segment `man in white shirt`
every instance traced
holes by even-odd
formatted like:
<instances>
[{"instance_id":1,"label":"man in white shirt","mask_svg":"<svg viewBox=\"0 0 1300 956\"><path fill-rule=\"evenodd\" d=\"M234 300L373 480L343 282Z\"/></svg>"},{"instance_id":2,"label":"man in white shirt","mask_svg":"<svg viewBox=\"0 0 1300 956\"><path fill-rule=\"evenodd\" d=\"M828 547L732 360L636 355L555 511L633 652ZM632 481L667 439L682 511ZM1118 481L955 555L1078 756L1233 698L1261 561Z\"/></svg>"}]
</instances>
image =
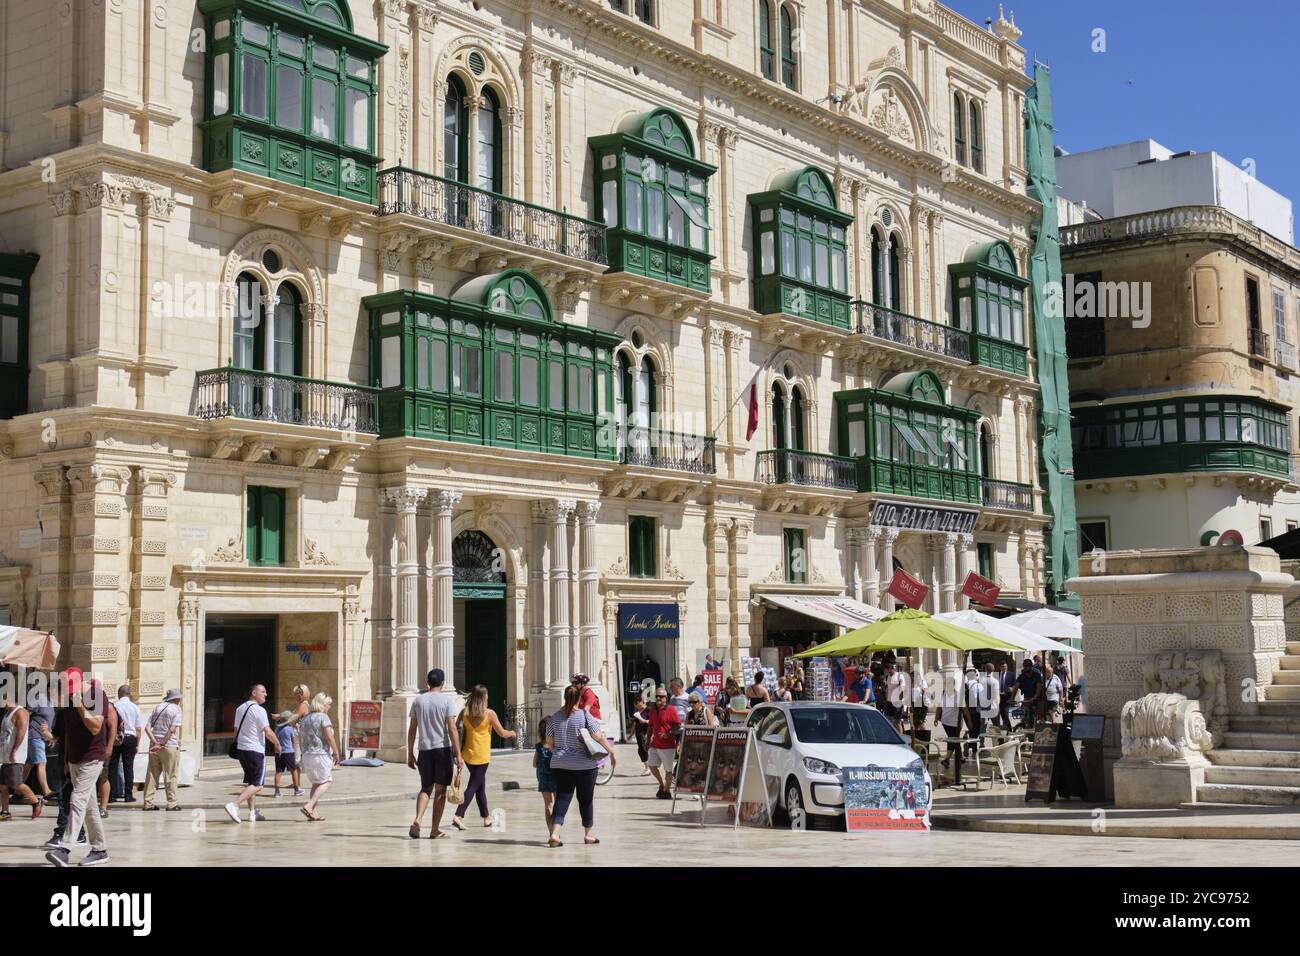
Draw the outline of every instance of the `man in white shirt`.
<instances>
[{"instance_id":1,"label":"man in white shirt","mask_svg":"<svg viewBox=\"0 0 1300 956\"><path fill-rule=\"evenodd\" d=\"M266 755L264 741L270 743L276 755L282 753L279 741L272 729L264 704L267 698L266 688L259 683L250 689L250 698L237 709L234 719L236 730L236 746L239 760L244 772L243 782L245 786L235 801L225 804L225 811L235 823L241 823L239 807L246 802L249 808L249 822L259 822L266 820L264 816L255 810L254 797L263 787Z\"/></svg>"},{"instance_id":2,"label":"man in white shirt","mask_svg":"<svg viewBox=\"0 0 1300 956\"><path fill-rule=\"evenodd\" d=\"M118 698L113 705L118 715L120 741L114 744L108 772L111 790L109 802L134 802L134 764L142 731L141 713L131 698L129 685L124 684L118 687ZM122 783L120 789L118 783L118 766L122 767Z\"/></svg>"},{"instance_id":3,"label":"man in white shirt","mask_svg":"<svg viewBox=\"0 0 1300 956\"><path fill-rule=\"evenodd\" d=\"M159 780L165 776L167 811L177 811L181 809L177 800L177 775L179 764L179 743L182 695L178 688L168 689L163 701L156 706L144 727L145 734L149 742L149 751L142 810L158 810L153 800Z\"/></svg>"},{"instance_id":4,"label":"man in white shirt","mask_svg":"<svg viewBox=\"0 0 1300 956\"><path fill-rule=\"evenodd\" d=\"M1044 679L1045 719L1052 723L1056 723L1060 709L1061 701L1064 690L1061 679L1056 676L1052 667L1047 665Z\"/></svg>"},{"instance_id":5,"label":"man in white shirt","mask_svg":"<svg viewBox=\"0 0 1300 956\"><path fill-rule=\"evenodd\" d=\"M408 831L410 839L419 839L423 816L432 798L433 810L430 837L435 839L448 836L439 828L446 801L446 791L453 779L453 765L463 768L464 763L456 720L463 706L463 700L457 693L444 691L445 673L441 668L432 668L427 675L428 690L412 703L408 733L408 766L420 772L420 788L417 798L415 818Z\"/></svg>"}]
</instances>

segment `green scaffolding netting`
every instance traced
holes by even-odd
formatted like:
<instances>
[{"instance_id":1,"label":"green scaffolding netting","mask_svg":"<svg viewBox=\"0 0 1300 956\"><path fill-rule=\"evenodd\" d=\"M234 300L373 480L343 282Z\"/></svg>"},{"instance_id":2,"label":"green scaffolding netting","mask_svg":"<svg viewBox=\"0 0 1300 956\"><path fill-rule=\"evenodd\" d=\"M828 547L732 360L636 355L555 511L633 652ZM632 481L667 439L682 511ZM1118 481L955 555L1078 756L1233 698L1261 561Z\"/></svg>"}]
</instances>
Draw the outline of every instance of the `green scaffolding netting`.
<instances>
[{"instance_id":1,"label":"green scaffolding netting","mask_svg":"<svg viewBox=\"0 0 1300 956\"><path fill-rule=\"evenodd\" d=\"M1077 607L1077 597L1065 591L1065 584L1078 573L1078 546L1073 477L1072 445L1064 313L1061 296L1062 273L1056 200L1057 192L1050 69L1035 63L1034 84L1027 97L1027 166L1031 184L1043 207L1031 263L1037 369L1041 393L1039 428L1040 465L1052 522L1047 542L1048 554L1049 598L1060 604Z\"/></svg>"}]
</instances>

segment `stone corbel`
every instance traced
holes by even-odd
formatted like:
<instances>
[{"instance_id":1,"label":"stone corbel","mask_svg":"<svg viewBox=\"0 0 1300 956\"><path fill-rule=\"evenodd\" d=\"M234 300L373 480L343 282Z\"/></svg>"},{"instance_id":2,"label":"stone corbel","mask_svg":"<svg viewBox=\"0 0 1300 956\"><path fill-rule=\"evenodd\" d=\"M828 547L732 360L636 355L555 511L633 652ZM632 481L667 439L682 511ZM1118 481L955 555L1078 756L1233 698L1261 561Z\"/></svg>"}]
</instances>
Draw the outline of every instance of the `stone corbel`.
<instances>
[{"instance_id":1,"label":"stone corbel","mask_svg":"<svg viewBox=\"0 0 1300 956\"><path fill-rule=\"evenodd\" d=\"M331 452L326 460L326 469L331 472L340 472L353 465L360 457L361 449L345 446L336 448Z\"/></svg>"},{"instance_id":2,"label":"stone corbel","mask_svg":"<svg viewBox=\"0 0 1300 956\"><path fill-rule=\"evenodd\" d=\"M317 227L329 222L329 218L322 210L316 210L299 217L299 230L303 233L308 233Z\"/></svg>"},{"instance_id":3,"label":"stone corbel","mask_svg":"<svg viewBox=\"0 0 1300 956\"><path fill-rule=\"evenodd\" d=\"M246 463L257 463L274 450L271 442L254 438L244 443L239 458Z\"/></svg>"},{"instance_id":4,"label":"stone corbel","mask_svg":"<svg viewBox=\"0 0 1300 956\"><path fill-rule=\"evenodd\" d=\"M351 214L333 216L328 219L328 232L332 239L341 239L349 233L356 222L358 217Z\"/></svg>"},{"instance_id":5,"label":"stone corbel","mask_svg":"<svg viewBox=\"0 0 1300 956\"><path fill-rule=\"evenodd\" d=\"M450 254L449 260L452 267L460 271L466 271L478 258L482 250L474 243L463 243L453 247Z\"/></svg>"},{"instance_id":6,"label":"stone corbel","mask_svg":"<svg viewBox=\"0 0 1300 956\"><path fill-rule=\"evenodd\" d=\"M208 454L210 458L222 460L230 458L241 446L242 440L227 436L220 439L208 442Z\"/></svg>"},{"instance_id":7,"label":"stone corbel","mask_svg":"<svg viewBox=\"0 0 1300 956\"><path fill-rule=\"evenodd\" d=\"M294 458L294 462L297 467L308 469L313 468L320 459L328 454L329 449L316 446L300 449L295 452Z\"/></svg>"},{"instance_id":8,"label":"stone corbel","mask_svg":"<svg viewBox=\"0 0 1300 956\"><path fill-rule=\"evenodd\" d=\"M244 218L255 220L260 219L264 214L278 205L278 201L274 193L268 192L244 201L242 210Z\"/></svg>"},{"instance_id":9,"label":"stone corbel","mask_svg":"<svg viewBox=\"0 0 1300 956\"><path fill-rule=\"evenodd\" d=\"M242 190L232 187L213 192L209 199L210 207L222 213L231 213L238 209L243 197Z\"/></svg>"}]
</instances>

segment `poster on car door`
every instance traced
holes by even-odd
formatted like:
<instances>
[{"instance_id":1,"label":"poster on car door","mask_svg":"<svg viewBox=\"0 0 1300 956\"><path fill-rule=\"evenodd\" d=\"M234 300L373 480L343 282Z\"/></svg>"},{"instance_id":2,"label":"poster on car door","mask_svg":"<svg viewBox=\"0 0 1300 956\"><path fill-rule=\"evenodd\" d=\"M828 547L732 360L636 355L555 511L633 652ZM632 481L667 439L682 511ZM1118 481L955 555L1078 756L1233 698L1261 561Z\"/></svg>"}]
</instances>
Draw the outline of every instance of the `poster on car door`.
<instances>
[{"instance_id":1,"label":"poster on car door","mask_svg":"<svg viewBox=\"0 0 1300 956\"><path fill-rule=\"evenodd\" d=\"M911 768L845 767L843 773L846 824L849 832L879 830L928 830L930 826L929 813L930 795L923 768L919 764Z\"/></svg>"},{"instance_id":2,"label":"poster on car door","mask_svg":"<svg viewBox=\"0 0 1300 956\"><path fill-rule=\"evenodd\" d=\"M716 728L704 726L688 726L684 728L680 755L677 767L676 794L703 794L706 789L710 759L713 753Z\"/></svg>"},{"instance_id":3,"label":"poster on car door","mask_svg":"<svg viewBox=\"0 0 1300 956\"><path fill-rule=\"evenodd\" d=\"M737 802L747 743L751 734L747 727L735 728L717 728L706 792L706 801L733 804Z\"/></svg>"}]
</instances>

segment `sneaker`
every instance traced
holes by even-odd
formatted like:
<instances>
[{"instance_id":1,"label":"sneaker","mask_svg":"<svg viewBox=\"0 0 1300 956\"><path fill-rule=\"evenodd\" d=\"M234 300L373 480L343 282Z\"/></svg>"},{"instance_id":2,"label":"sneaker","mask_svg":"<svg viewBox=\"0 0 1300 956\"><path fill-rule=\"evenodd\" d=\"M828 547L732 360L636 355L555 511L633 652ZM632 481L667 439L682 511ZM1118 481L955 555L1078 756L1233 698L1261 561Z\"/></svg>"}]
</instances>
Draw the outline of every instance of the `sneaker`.
<instances>
[{"instance_id":1,"label":"sneaker","mask_svg":"<svg viewBox=\"0 0 1300 956\"><path fill-rule=\"evenodd\" d=\"M69 852L66 848L50 849L45 854L45 859L50 863L56 867L65 868L69 866Z\"/></svg>"},{"instance_id":2,"label":"sneaker","mask_svg":"<svg viewBox=\"0 0 1300 956\"><path fill-rule=\"evenodd\" d=\"M259 811L253 811L250 815L249 822L265 822L267 818Z\"/></svg>"},{"instance_id":3,"label":"sneaker","mask_svg":"<svg viewBox=\"0 0 1300 956\"><path fill-rule=\"evenodd\" d=\"M79 866L94 866L109 863L109 856L106 850L98 850L96 851L91 851L84 859L80 861Z\"/></svg>"},{"instance_id":4,"label":"sneaker","mask_svg":"<svg viewBox=\"0 0 1300 956\"><path fill-rule=\"evenodd\" d=\"M279 788L274 789L273 798L281 798L281 792Z\"/></svg>"},{"instance_id":5,"label":"sneaker","mask_svg":"<svg viewBox=\"0 0 1300 956\"><path fill-rule=\"evenodd\" d=\"M241 823L239 809L233 802L225 804L224 808L226 813L231 818L234 823Z\"/></svg>"},{"instance_id":6,"label":"sneaker","mask_svg":"<svg viewBox=\"0 0 1300 956\"><path fill-rule=\"evenodd\" d=\"M108 813L107 809L101 808L99 811L99 815L102 819L108 817Z\"/></svg>"},{"instance_id":7,"label":"sneaker","mask_svg":"<svg viewBox=\"0 0 1300 956\"><path fill-rule=\"evenodd\" d=\"M293 788L293 796L300 797L304 795L305 793L304 789L299 787Z\"/></svg>"},{"instance_id":8,"label":"sneaker","mask_svg":"<svg viewBox=\"0 0 1300 956\"><path fill-rule=\"evenodd\" d=\"M132 803L137 802L136 798L133 796L127 796L123 798L122 802L128 803Z\"/></svg>"},{"instance_id":9,"label":"sneaker","mask_svg":"<svg viewBox=\"0 0 1300 956\"><path fill-rule=\"evenodd\" d=\"M72 845L75 848L88 847L88 840L83 832Z\"/></svg>"},{"instance_id":10,"label":"sneaker","mask_svg":"<svg viewBox=\"0 0 1300 956\"><path fill-rule=\"evenodd\" d=\"M61 836L53 836L42 845L42 849L53 850L58 850L63 848L63 842Z\"/></svg>"},{"instance_id":11,"label":"sneaker","mask_svg":"<svg viewBox=\"0 0 1300 956\"><path fill-rule=\"evenodd\" d=\"M144 811L155 811L160 809L156 804L144 803L141 809Z\"/></svg>"},{"instance_id":12,"label":"sneaker","mask_svg":"<svg viewBox=\"0 0 1300 956\"><path fill-rule=\"evenodd\" d=\"M166 807L166 811L179 811L183 808L179 805L171 805Z\"/></svg>"}]
</instances>

